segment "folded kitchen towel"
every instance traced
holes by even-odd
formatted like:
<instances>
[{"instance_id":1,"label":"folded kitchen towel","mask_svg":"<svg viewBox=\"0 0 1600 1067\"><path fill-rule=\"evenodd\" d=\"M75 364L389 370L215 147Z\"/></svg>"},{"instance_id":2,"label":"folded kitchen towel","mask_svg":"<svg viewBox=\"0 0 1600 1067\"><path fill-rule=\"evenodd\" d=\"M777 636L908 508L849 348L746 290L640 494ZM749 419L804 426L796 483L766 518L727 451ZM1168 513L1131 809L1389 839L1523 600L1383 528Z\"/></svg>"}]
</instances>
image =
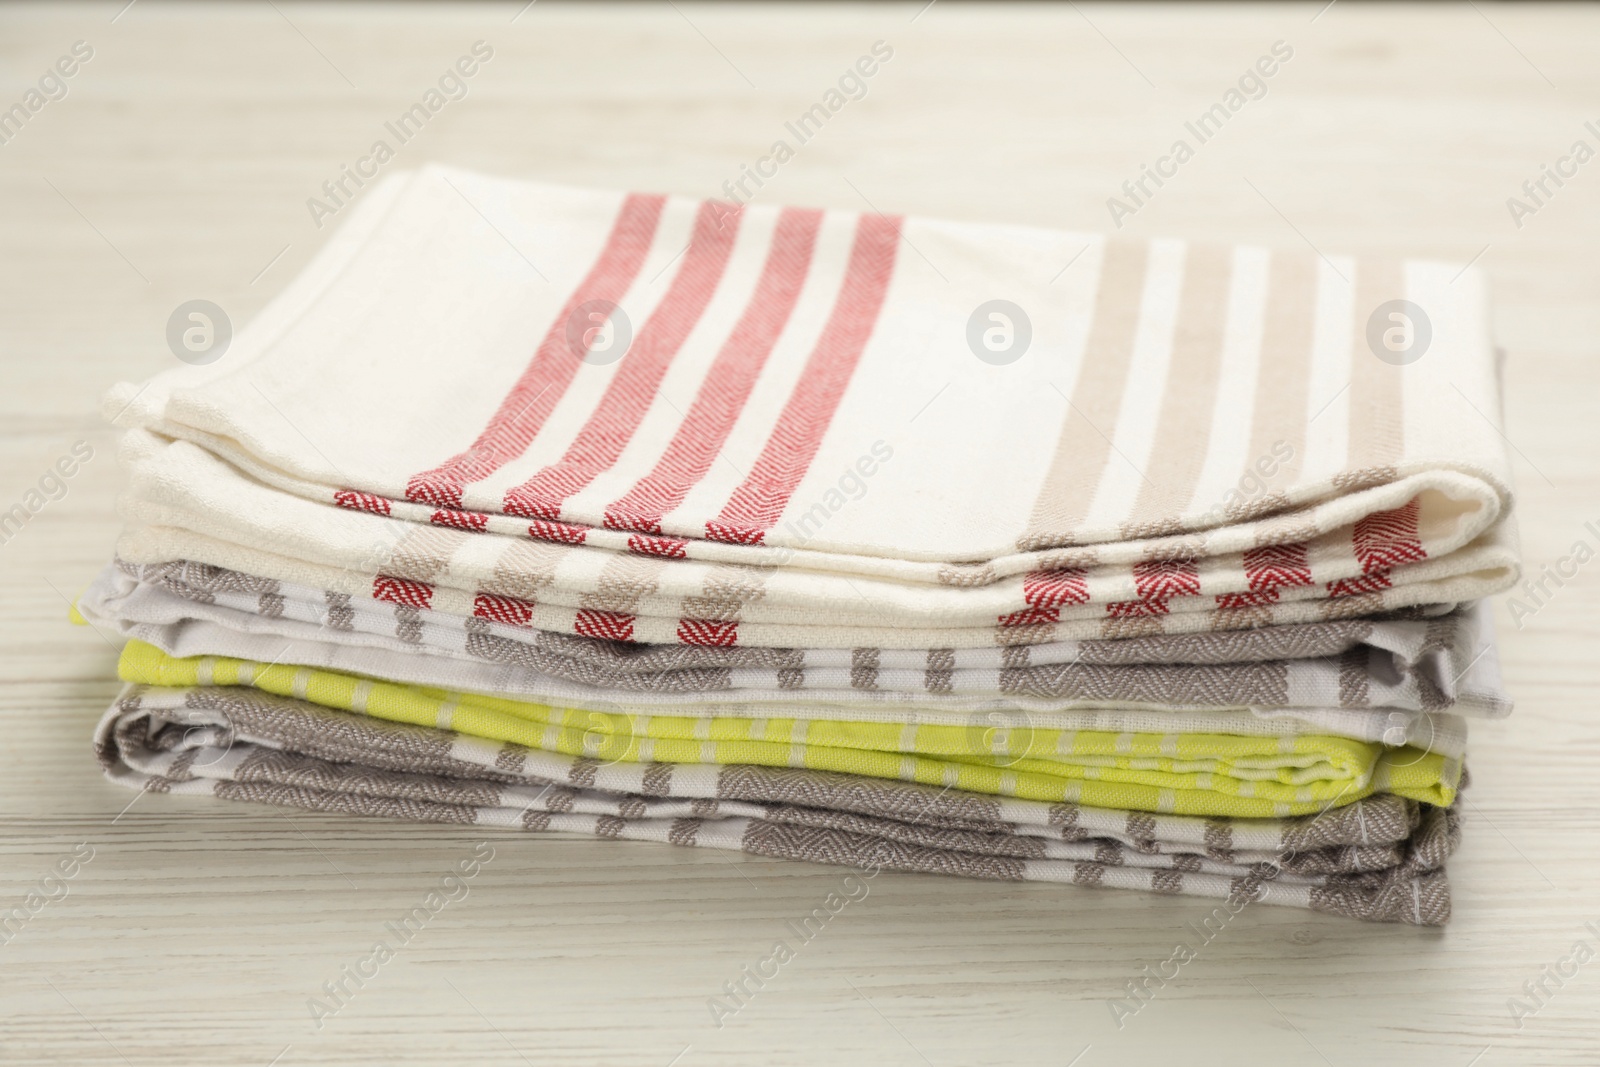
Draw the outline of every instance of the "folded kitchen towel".
<instances>
[{"instance_id":1,"label":"folded kitchen towel","mask_svg":"<svg viewBox=\"0 0 1600 1067\"><path fill-rule=\"evenodd\" d=\"M1458 508L1432 492L1310 540L1264 545L1242 553L1037 571L978 584L933 585L869 576L678 559L668 554L628 553L393 520L307 501L264 487L196 446L131 432L123 450L135 468L121 511L132 524L119 543L119 554L138 563L170 559L176 554L277 577L286 573L263 555L297 561L302 573L340 571L334 582L427 601L442 590L505 596L555 620L580 612L724 624L706 639L752 641L760 625L980 628L1018 633L1056 622L1097 621L1135 633L1167 615L1201 613L1225 623L1231 615L1253 625L1256 611L1314 608L1326 614L1364 613L1382 607L1480 597L1504 588L1516 575L1516 558L1505 523L1459 544Z\"/></svg>"},{"instance_id":2,"label":"folded kitchen towel","mask_svg":"<svg viewBox=\"0 0 1600 1067\"><path fill-rule=\"evenodd\" d=\"M1203 559L1318 538L1418 502L1426 540L1466 546L1501 519L1511 505L1482 275L1447 264L1328 259L1304 252L1123 239L847 212L772 208L576 190L433 168L390 176L367 193L313 262L234 342L225 359L112 390L106 410L119 424L198 444L286 497L453 529L486 530L623 552L964 584L1060 568ZM1378 343L1398 307L1416 343L1399 355Z\"/></svg>"},{"instance_id":3,"label":"folded kitchen towel","mask_svg":"<svg viewBox=\"0 0 1600 1067\"><path fill-rule=\"evenodd\" d=\"M580 833L996 878L1114 885L1424 924L1446 921L1468 717L1509 712L1481 599L1516 582L1516 536L1483 280L1471 267L1059 232L569 189L429 167L377 182L299 277L236 337L225 358L112 389L105 403L130 471L116 561L81 601L85 619L130 638L119 669L129 686L101 722L96 749L111 779L136 788L260 800L323 810Z\"/></svg>"},{"instance_id":4,"label":"folded kitchen towel","mask_svg":"<svg viewBox=\"0 0 1600 1067\"><path fill-rule=\"evenodd\" d=\"M1259 594L1165 594L1195 584L1190 564L1175 562L1150 566L1151 596L1144 601L1084 603L1073 571L1041 572L1018 591L1018 609L996 617L957 604L953 612L917 615L913 607L892 618L863 598L852 612L764 605L760 590L768 574L761 569L726 564L706 576L697 593L665 598L652 595L665 562L613 553L592 572L594 593L571 593L558 589L529 556L544 546L481 534L452 544L453 558L429 555L424 569L434 581L388 574L376 563L318 563L268 550L259 542L224 541L180 527L130 527L118 543L119 556L138 565L188 560L344 595L359 595L410 608L440 607L454 614L480 614L558 633L654 644L838 649L864 647L910 649L987 647L1214 631L1348 619L1419 607L1437 614L1504 588L1517 574L1512 530L1502 522L1452 555L1317 589L1291 570L1290 589L1275 584L1283 572L1269 567ZM416 557L407 554L388 569L408 571ZM847 582L865 590L871 579L853 578Z\"/></svg>"},{"instance_id":5,"label":"folded kitchen towel","mask_svg":"<svg viewBox=\"0 0 1600 1067\"><path fill-rule=\"evenodd\" d=\"M564 708L524 701L381 681L324 670L211 657L177 659L135 640L125 647L118 673L128 682L172 688L200 686L246 687L379 718L428 726L573 757L610 762L799 767L943 785L971 792L1165 813L1267 817L1307 814L1384 791L1442 807L1452 803L1461 772L1461 756L1412 746L1398 747L1318 735L1268 737L1191 733L1161 734L1059 729L1018 723L999 729L981 721L961 726L843 722L813 717L715 718L619 713L593 708Z\"/></svg>"},{"instance_id":6,"label":"folded kitchen towel","mask_svg":"<svg viewBox=\"0 0 1600 1067\"><path fill-rule=\"evenodd\" d=\"M287 640L269 635L240 633L207 623L188 623L173 627L129 626L120 632L178 659L210 656L328 670L387 681L641 717L664 714L691 719L739 718L755 720L807 718L850 722L960 726L1004 733L1041 728L1143 733L1205 733L1277 737L1316 734L1422 749L1460 757L1465 751L1467 720L1453 713L1364 708L1255 706L1244 708L1173 708L1158 704L1086 702L1066 708L1036 706L1030 701L1005 698L943 700L889 693L874 701L757 700L740 693L686 693L675 699L541 683L519 686L517 677L469 663L420 652L384 653L354 646Z\"/></svg>"},{"instance_id":7,"label":"folded kitchen towel","mask_svg":"<svg viewBox=\"0 0 1600 1067\"><path fill-rule=\"evenodd\" d=\"M1468 721L1456 714L1379 708L1254 706L1247 708L1173 708L1169 706L1091 702L1069 708L1043 708L1013 697L948 701L891 692L871 701L761 700L711 691L684 694L676 699L539 683L519 684L519 674L419 652L389 653L358 646L296 640L232 630L211 623L189 622L168 627L110 623L125 637L143 642L179 659L210 656L325 669L369 678L639 716L668 713L681 717L758 719L808 717L850 722L949 725L1008 731L1042 728L1151 733L1210 733L1275 737L1322 734L1396 746L1408 745L1453 756L1464 755Z\"/></svg>"},{"instance_id":8,"label":"folded kitchen towel","mask_svg":"<svg viewBox=\"0 0 1600 1067\"><path fill-rule=\"evenodd\" d=\"M216 654L337 669L381 678L562 701L637 705L816 704L983 710L1014 708L1059 710L1071 707L1274 708L1288 714L1329 709L1436 712L1492 717L1508 715L1511 704L1500 687L1492 631L1485 607L1426 619L1355 620L1219 634L1067 643L1005 650L906 650L777 650L729 648L654 648L553 634L476 616L460 616L319 591L183 561L165 565L108 567L78 602L87 618L178 656ZM1377 715L1374 738L1417 717ZM677 666L663 653L686 652Z\"/></svg>"},{"instance_id":9,"label":"folded kitchen towel","mask_svg":"<svg viewBox=\"0 0 1600 1067\"><path fill-rule=\"evenodd\" d=\"M166 622L200 606L255 614L264 620L309 618L336 631L394 636L431 649L420 636L451 625L497 633L529 643L543 652L616 673L652 674L702 668L749 668L794 669L855 666L864 657L854 649L640 644L552 632L529 627L529 619L487 594L461 603L467 615L451 613L449 598L441 592L430 606L409 610L391 600L310 587L187 560L139 564L117 558L99 574L82 598L102 615ZM876 666L913 669L937 660L946 669L1000 668L1076 662L1105 665L1238 663L1337 655L1363 644L1391 651L1410 667L1455 638L1457 626L1438 627L1456 613L1413 610L1314 623L1187 634L1075 640L948 650L875 648L863 650ZM1459 620L1481 623L1488 614L1481 608L1460 611ZM416 620L417 631L397 631L396 620Z\"/></svg>"},{"instance_id":10,"label":"folded kitchen towel","mask_svg":"<svg viewBox=\"0 0 1600 1067\"><path fill-rule=\"evenodd\" d=\"M1371 920L1437 925L1449 920L1451 895L1443 866L1459 840L1458 807L1438 808L1384 793L1293 819L1199 818L1028 801L808 769L597 762L344 712L249 689L208 687L166 689L131 686L101 720L95 748L110 780L132 788L293 806L319 811L727 849L761 856L1001 880L1053 882L1223 899L1236 908L1252 902L1293 906Z\"/></svg>"}]
</instances>

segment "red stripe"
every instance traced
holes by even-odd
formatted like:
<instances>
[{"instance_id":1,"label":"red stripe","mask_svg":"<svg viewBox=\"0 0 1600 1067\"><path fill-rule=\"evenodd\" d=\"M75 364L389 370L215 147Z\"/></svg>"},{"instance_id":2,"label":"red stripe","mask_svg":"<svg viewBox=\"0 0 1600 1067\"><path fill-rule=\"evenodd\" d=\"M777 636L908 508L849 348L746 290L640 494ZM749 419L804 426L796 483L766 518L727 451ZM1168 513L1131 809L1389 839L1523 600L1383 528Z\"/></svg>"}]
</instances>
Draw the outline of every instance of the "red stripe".
<instances>
[{"instance_id":1,"label":"red stripe","mask_svg":"<svg viewBox=\"0 0 1600 1067\"><path fill-rule=\"evenodd\" d=\"M641 555L678 559L687 559L687 541L682 539L660 538L635 534L629 538L627 547L630 552Z\"/></svg>"},{"instance_id":2,"label":"red stripe","mask_svg":"<svg viewBox=\"0 0 1600 1067\"><path fill-rule=\"evenodd\" d=\"M1023 585L1024 601L1033 608L1057 608L1063 604L1080 605L1088 603L1090 596L1087 586L1087 571L1081 568L1055 569L1029 572L1024 578Z\"/></svg>"},{"instance_id":3,"label":"red stripe","mask_svg":"<svg viewBox=\"0 0 1600 1067\"><path fill-rule=\"evenodd\" d=\"M414 608L426 608L430 606L433 589L428 583L383 575L379 575L374 578L373 597L376 600Z\"/></svg>"},{"instance_id":4,"label":"red stripe","mask_svg":"<svg viewBox=\"0 0 1600 1067\"><path fill-rule=\"evenodd\" d=\"M460 508L462 486L486 477L524 452L571 382L581 361L569 349L566 334L569 319L580 305L592 300L619 301L637 276L655 236L666 198L633 194L625 200L605 246L592 268L559 312L524 371L472 447L437 467L410 477L406 491L407 500L443 507Z\"/></svg>"},{"instance_id":5,"label":"red stripe","mask_svg":"<svg viewBox=\"0 0 1600 1067\"><path fill-rule=\"evenodd\" d=\"M1106 609L1109 618L1131 618L1165 616L1171 612L1166 599L1154 599L1152 600L1139 600L1108 603Z\"/></svg>"},{"instance_id":6,"label":"red stripe","mask_svg":"<svg viewBox=\"0 0 1600 1067\"><path fill-rule=\"evenodd\" d=\"M776 523L807 470L843 396L880 313L894 268L901 218L864 214L858 223L846 276L829 320L751 473L734 492L718 517L705 525L708 539L747 544L761 543L767 531Z\"/></svg>"},{"instance_id":7,"label":"red stripe","mask_svg":"<svg viewBox=\"0 0 1600 1067\"><path fill-rule=\"evenodd\" d=\"M529 627L535 606L532 602L523 599L500 594L479 593L475 596L473 614L478 617L521 627Z\"/></svg>"},{"instance_id":8,"label":"red stripe","mask_svg":"<svg viewBox=\"0 0 1600 1067\"><path fill-rule=\"evenodd\" d=\"M635 615L594 609L581 609L576 612L574 620L574 631L581 635L611 640L631 641L633 637L633 627Z\"/></svg>"},{"instance_id":9,"label":"red stripe","mask_svg":"<svg viewBox=\"0 0 1600 1067\"><path fill-rule=\"evenodd\" d=\"M1201 585L1196 562L1190 559L1141 561L1133 565L1133 576L1137 598L1142 601L1163 601L1174 596L1192 596L1201 594Z\"/></svg>"},{"instance_id":10,"label":"red stripe","mask_svg":"<svg viewBox=\"0 0 1600 1067\"><path fill-rule=\"evenodd\" d=\"M659 534L661 517L678 506L707 471L738 418L776 342L789 321L809 269L822 216L818 211L785 209L779 217L763 272L749 304L709 369L689 412L654 469L605 510L605 525L609 528Z\"/></svg>"},{"instance_id":11,"label":"red stripe","mask_svg":"<svg viewBox=\"0 0 1600 1067\"><path fill-rule=\"evenodd\" d=\"M430 524L475 532L481 532L487 529L488 516L479 512L470 512L453 509L439 509L430 516Z\"/></svg>"},{"instance_id":12,"label":"red stripe","mask_svg":"<svg viewBox=\"0 0 1600 1067\"><path fill-rule=\"evenodd\" d=\"M536 521L529 526L529 536L533 539L573 545L584 544L588 528L557 522Z\"/></svg>"},{"instance_id":13,"label":"red stripe","mask_svg":"<svg viewBox=\"0 0 1600 1067\"><path fill-rule=\"evenodd\" d=\"M684 263L658 306L633 342L600 401L560 461L540 470L526 481L505 491L503 507L506 514L559 521L562 503L614 465L655 399L661 380L692 329L699 322L722 277L732 251L742 209L716 201L706 201L701 205Z\"/></svg>"},{"instance_id":14,"label":"red stripe","mask_svg":"<svg viewBox=\"0 0 1600 1067\"><path fill-rule=\"evenodd\" d=\"M1328 595L1330 599L1362 595L1378 592L1393 586L1387 571L1378 570L1368 574L1327 583Z\"/></svg>"},{"instance_id":15,"label":"red stripe","mask_svg":"<svg viewBox=\"0 0 1600 1067\"><path fill-rule=\"evenodd\" d=\"M1269 606L1277 602L1279 598L1275 589L1258 592L1245 592L1218 594L1215 599L1219 609L1240 609Z\"/></svg>"},{"instance_id":16,"label":"red stripe","mask_svg":"<svg viewBox=\"0 0 1600 1067\"><path fill-rule=\"evenodd\" d=\"M1263 546L1247 550L1243 554L1243 565L1250 592L1220 594L1215 598L1219 608L1235 609L1270 605L1278 601L1280 589L1308 587L1313 584L1306 543L1293 543Z\"/></svg>"},{"instance_id":17,"label":"red stripe","mask_svg":"<svg viewBox=\"0 0 1600 1067\"><path fill-rule=\"evenodd\" d=\"M1426 553L1421 544L1419 535L1420 499L1414 499L1400 508L1371 514L1355 522L1352 534L1353 551L1364 572L1369 574L1425 559Z\"/></svg>"},{"instance_id":18,"label":"red stripe","mask_svg":"<svg viewBox=\"0 0 1600 1067\"><path fill-rule=\"evenodd\" d=\"M334 501L336 505L347 509L362 510L384 515L391 515L390 501L386 498L353 490L341 489L334 492Z\"/></svg>"},{"instance_id":19,"label":"red stripe","mask_svg":"<svg viewBox=\"0 0 1600 1067\"><path fill-rule=\"evenodd\" d=\"M737 644L737 622L699 619L680 619L677 628L677 637L682 644L721 647L730 647Z\"/></svg>"},{"instance_id":20,"label":"red stripe","mask_svg":"<svg viewBox=\"0 0 1600 1067\"><path fill-rule=\"evenodd\" d=\"M1247 550L1243 554L1243 565L1251 592L1272 592L1275 596L1277 589L1286 588L1306 587L1313 584L1306 542L1270 545Z\"/></svg>"},{"instance_id":21,"label":"red stripe","mask_svg":"<svg viewBox=\"0 0 1600 1067\"><path fill-rule=\"evenodd\" d=\"M1023 579L1023 596L1028 608L999 616L998 625L1008 628L1060 622L1060 606L1087 604L1091 598L1087 585L1087 571L1079 567L1028 572Z\"/></svg>"},{"instance_id":22,"label":"red stripe","mask_svg":"<svg viewBox=\"0 0 1600 1067\"><path fill-rule=\"evenodd\" d=\"M1031 607L1018 612L1002 615L998 619L998 624L1002 627L1010 628L1060 622L1060 607Z\"/></svg>"}]
</instances>

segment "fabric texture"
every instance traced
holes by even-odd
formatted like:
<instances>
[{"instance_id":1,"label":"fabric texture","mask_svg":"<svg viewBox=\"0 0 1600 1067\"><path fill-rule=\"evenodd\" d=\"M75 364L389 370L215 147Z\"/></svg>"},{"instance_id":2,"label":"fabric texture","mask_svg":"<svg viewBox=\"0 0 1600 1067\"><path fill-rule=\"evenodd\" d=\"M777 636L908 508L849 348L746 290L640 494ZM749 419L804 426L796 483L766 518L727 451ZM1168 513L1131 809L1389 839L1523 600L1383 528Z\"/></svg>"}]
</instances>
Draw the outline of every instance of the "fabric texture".
<instances>
[{"instance_id":1,"label":"fabric texture","mask_svg":"<svg viewBox=\"0 0 1600 1067\"><path fill-rule=\"evenodd\" d=\"M1298 635L1242 641L1227 637L1147 640L1153 663L1103 661L1129 655L1114 642L1080 642L1065 661L1066 647L1049 648L1032 664L1025 648L998 667L957 666L954 651L932 649L896 659L877 649L854 649L845 657L808 665L806 650L696 650L695 664L654 671L637 670L626 643L565 637L501 623L314 591L198 565L108 568L79 601L80 611L178 656L211 653L342 669L371 676L558 700L630 705L732 704L910 705L957 710L1060 710L1071 707L1273 708L1288 712L1337 708L1500 716L1511 708L1500 686L1487 613L1479 610L1429 619L1305 627ZM1275 659L1258 658L1267 651L1308 651L1314 648L1329 654ZM1247 658L1216 662L1228 653Z\"/></svg>"},{"instance_id":2,"label":"fabric texture","mask_svg":"<svg viewBox=\"0 0 1600 1067\"><path fill-rule=\"evenodd\" d=\"M1042 881L1294 906L1364 919L1438 926L1450 917L1450 893L1443 865L1459 840L1458 805L1443 810L1385 794L1290 819L1208 819L1035 802L807 769L600 763L327 709L307 702L240 688L163 689L131 686L100 721L95 749L111 780L136 789L254 801L321 811L727 849L765 856L1012 881Z\"/></svg>"},{"instance_id":3,"label":"fabric texture","mask_svg":"<svg viewBox=\"0 0 1600 1067\"><path fill-rule=\"evenodd\" d=\"M830 648L969 648L1200 632L1321 622L1416 608L1438 611L1500 591L1516 578L1514 538L1502 523L1456 554L1390 572L1377 567L1369 580L1334 585L1333 591L1308 586L1295 576L1289 589L1266 588L1258 595L1162 595L1162 589L1185 587L1191 580L1188 563L1151 566L1150 600L1077 604L1076 579L1069 571L1040 572L1016 600L1017 610L994 616L956 603L949 612L878 611L866 600L857 608L829 610L765 605L762 571L725 565L684 596L655 597L656 580L674 561L613 554L588 559L594 592L554 591L536 556L546 549L535 542L418 528L397 538L377 532L385 545L408 545L411 537L448 541L448 552L401 553L393 560L376 541L354 553L335 552L321 562L279 552L309 552L301 535L315 531L309 521L239 534L243 542L226 541L180 526L131 526L118 541L118 554L131 563L152 564L188 560L300 585L417 608L438 606L455 614L507 619L552 632L653 644ZM847 578L844 583L865 592L869 579ZM167 515L174 521L206 525L192 516ZM951 594L977 591L963 588L932 591Z\"/></svg>"},{"instance_id":4,"label":"fabric texture","mask_svg":"<svg viewBox=\"0 0 1600 1067\"><path fill-rule=\"evenodd\" d=\"M1112 240L861 215L752 208L500 182L434 168L385 180L300 279L237 339L227 364L175 370L107 398L133 468L120 553L135 563L187 558L308 585L427 603L438 588L506 598L542 629L659 643L828 647L886 643L883 631L915 627L927 644L973 646L1006 629L1018 642L1297 622L1478 598L1515 581L1515 558L1500 519L1511 504L1503 442L1483 411L1495 409L1496 383L1479 278L1424 263L1339 263L1297 253ZM1395 367L1366 351L1365 308L1382 296L1428 301L1435 358ZM472 190L538 239L549 268L535 279L456 216ZM981 292L1008 291L1011 327L1027 320L1028 349L998 367L972 341ZM897 249L910 236L981 267L982 286L955 285ZM1036 280L1050 254L1072 250L1081 264L1053 287ZM905 385L932 372L955 390L940 406ZM435 358L444 335L457 358Z\"/></svg>"},{"instance_id":5,"label":"fabric texture","mask_svg":"<svg viewBox=\"0 0 1600 1067\"><path fill-rule=\"evenodd\" d=\"M107 409L119 422L198 442L277 488L324 504L390 511L399 503L463 527L500 514L587 539L590 531L813 553L818 571L884 559L919 563L936 582L940 564L982 561L1008 574L1061 566L1045 554L1057 546L1137 544L1136 558L1173 559L1165 545L1189 537L1188 557L1246 551L1262 543L1262 515L1289 510L1310 537L1436 491L1456 502L1464 539L1492 524L1510 501L1504 445L1482 413L1497 410L1482 274L1439 263L1326 260L1311 253L1100 237L849 212L818 212L567 189L433 168L388 177L365 195L305 273L235 339L230 360L114 390ZM1374 358L1365 336L1369 308L1403 297L1431 309L1433 358L1398 367ZM991 293L1008 293L1014 334L1026 321L1027 347L998 367L968 335ZM538 275L506 242L521 239L540 250ZM492 209L493 228L470 216L473 203ZM956 279L933 264L962 262Z\"/></svg>"},{"instance_id":6,"label":"fabric texture","mask_svg":"<svg viewBox=\"0 0 1600 1067\"><path fill-rule=\"evenodd\" d=\"M1482 589L1498 588L1515 564L1505 548L1479 541L1479 524L1461 525L1461 506L1438 492L1425 493L1317 537L1270 541L1246 551L1126 562L1088 560L984 581L954 581L930 585L887 576L814 571L803 567L710 562L644 549L626 553L481 529L418 523L306 501L257 482L202 448L136 431L126 435L122 451L134 470L121 510L135 524L187 530L228 544L269 547L278 554L367 577L372 572L426 586L501 592L556 606L594 607L594 597L607 597L636 614L805 622L824 612L858 620L881 617L911 625L998 625L1001 618L1039 608L1056 608L1071 618L1127 617L1136 604L1161 613L1346 597L1380 589L1474 576ZM122 541L126 552L141 551L138 525ZM1293 534L1296 525L1288 521L1280 533Z\"/></svg>"},{"instance_id":7,"label":"fabric texture","mask_svg":"<svg viewBox=\"0 0 1600 1067\"><path fill-rule=\"evenodd\" d=\"M112 388L105 401L129 475L115 560L80 599L81 619L127 641L118 671L129 685L96 730L97 757L117 784L338 812L720 848L777 857L1290 905L1360 918L1437 925L1450 916L1444 863L1457 844L1468 718L1508 715L1485 598L1516 583L1518 545L1483 274L1453 265L719 202L502 180L432 165L375 182L296 279L235 337L225 359ZM1403 306L1420 350L1395 355L1382 315Z\"/></svg>"},{"instance_id":8,"label":"fabric texture","mask_svg":"<svg viewBox=\"0 0 1600 1067\"><path fill-rule=\"evenodd\" d=\"M1107 665L1233 663L1339 655L1364 643L1393 652L1406 665L1416 665L1437 644L1432 626L1416 626L1440 615L1411 611L1323 622L1189 635L1165 635L949 650L949 669L998 668L1073 662ZM91 586L88 595L107 612L126 610L132 596L156 589L198 604L225 604L269 618L281 617L275 608L281 598L285 608L319 600L325 605L324 626L357 633L357 623L367 622L375 603L386 618L398 615L403 606L367 597L296 586L291 583L184 560L142 566L118 559ZM486 625L504 624L513 628L494 631L526 639L545 652L618 672L651 674L698 668L792 668L853 666L860 655L855 649L645 645L537 630L516 617L501 619L474 613ZM917 668L942 649L865 649L886 668ZM425 630L442 623L443 607L415 609L417 620L442 619L422 624ZM347 597L351 612L342 611Z\"/></svg>"},{"instance_id":9,"label":"fabric texture","mask_svg":"<svg viewBox=\"0 0 1600 1067\"><path fill-rule=\"evenodd\" d=\"M1184 732L1160 734L1018 727L876 724L809 718L694 717L616 713L594 708L562 708L530 702L397 684L321 670L210 657L178 660L136 640L125 647L118 669L124 681L175 688L200 685L245 686L385 719L429 726L571 756L620 762L797 767L944 785L965 791L1154 812L1263 818L1305 814L1383 791L1444 807L1452 803L1462 767L1459 759L1421 748L1391 747L1319 735L1261 737Z\"/></svg>"}]
</instances>

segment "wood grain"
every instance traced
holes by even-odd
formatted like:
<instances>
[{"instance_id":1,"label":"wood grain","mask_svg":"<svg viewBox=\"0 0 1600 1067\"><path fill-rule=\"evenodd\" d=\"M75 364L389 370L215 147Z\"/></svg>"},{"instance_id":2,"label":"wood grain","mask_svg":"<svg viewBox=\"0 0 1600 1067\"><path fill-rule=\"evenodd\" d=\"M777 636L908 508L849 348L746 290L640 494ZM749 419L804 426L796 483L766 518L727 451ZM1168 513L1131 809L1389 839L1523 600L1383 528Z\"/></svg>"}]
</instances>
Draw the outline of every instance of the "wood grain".
<instances>
[{"instance_id":1,"label":"wood grain","mask_svg":"<svg viewBox=\"0 0 1600 1067\"><path fill-rule=\"evenodd\" d=\"M175 6L115 3L0 8L0 107L8 107L79 39L95 54L0 152L0 511L81 438L97 450L60 498L0 548L0 907L11 907L80 841L95 852L55 901L0 946L0 1063L185 1064L920 1064L1594 1064L1600 1060L1600 963L1588 963L1519 1028L1506 1004L1598 922L1600 614L1592 562L1519 628L1500 610L1513 719L1476 729L1467 839L1455 864L1456 921L1442 932L1371 926L1280 909L1248 909L1119 1030L1106 1003L1208 910L1193 900L885 874L720 1029L706 1003L840 882L840 870L636 844L491 836L496 855L477 880L319 1029L306 1006L481 839L463 830L323 817L150 795L136 801L101 781L87 747L91 725L114 692L112 644L65 621L66 605L108 556L115 532L116 444L97 419L101 391L168 366L164 322L182 300L210 298L242 324L324 239L305 204L478 39L495 56L390 166L434 161L574 183L715 195L880 39L895 50L871 83L761 189L759 199L1085 229L1109 229L1106 201L1280 39L1294 58L1124 226L1126 232L1479 261L1494 283L1526 559L1534 571L1565 553L1599 517L1600 162L1588 163L1518 228L1505 202L1600 121L1600 10L1582 6L1148 5L601 5Z\"/></svg>"}]
</instances>

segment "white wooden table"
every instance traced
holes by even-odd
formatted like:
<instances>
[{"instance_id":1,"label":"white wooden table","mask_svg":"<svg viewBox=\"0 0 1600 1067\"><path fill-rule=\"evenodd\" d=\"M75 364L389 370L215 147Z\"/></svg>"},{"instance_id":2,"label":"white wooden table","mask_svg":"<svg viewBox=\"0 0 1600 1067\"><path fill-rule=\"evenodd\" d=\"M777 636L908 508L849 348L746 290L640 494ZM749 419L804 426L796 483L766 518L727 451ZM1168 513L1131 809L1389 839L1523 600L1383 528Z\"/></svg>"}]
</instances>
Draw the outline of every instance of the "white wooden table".
<instances>
[{"instance_id":1,"label":"white wooden table","mask_svg":"<svg viewBox=\"0 0 1600 1067\"><path fill-rule=\"evenodd\" d=\"M497 836L483 874L319 1029L307 1005L483 837L472 832L151 796L137 799L102 782L87 747L91 725L115 691L111 643L66 622L67 604L108 556L116 527L114 441L96 417L103 388L168 366L165 320L181 301L210 298L241 324L308 259L322 238L306 204L479 39L494 56L388 167L435 161L569 182L714 196L881 39L894 56L759 192L760 199L1093 229L1110 227L1106 202L1280 39L1294 57L1130 219L1126 231L1479 261L1494 281L1526 559L1535 571L1583 539L1600 548L1600 422L1600 162L1589 162L1516 226L1506 201L1580 139L1600 149L1600 10L1574 6L1064 6L557 6L173 6L112 3L0 8L0 109L16 102L81 39L94 53L0 150L0 512L11 507L80 439L95 455L0 551L0 910L15 907L73 849L94 854L0 949L0 1063L147 1064L920 1064L1592 1064L1600 1062L1600 961L1583 967L1519 1028L1507 1003L1600 922L1600 619L1593 562L1518 629L1501 605L1506 676L1520 706L1512 720L1476 729L1467 839L1453 867L1456 920L1443 932L1369 925L1281 909L1249 908L1120 1030L1106 1003L1210 908L1193 900L886 874L720 1030L706 1003L840 882L840 870L636 844Z\"/></svg>"}]
</instances>

